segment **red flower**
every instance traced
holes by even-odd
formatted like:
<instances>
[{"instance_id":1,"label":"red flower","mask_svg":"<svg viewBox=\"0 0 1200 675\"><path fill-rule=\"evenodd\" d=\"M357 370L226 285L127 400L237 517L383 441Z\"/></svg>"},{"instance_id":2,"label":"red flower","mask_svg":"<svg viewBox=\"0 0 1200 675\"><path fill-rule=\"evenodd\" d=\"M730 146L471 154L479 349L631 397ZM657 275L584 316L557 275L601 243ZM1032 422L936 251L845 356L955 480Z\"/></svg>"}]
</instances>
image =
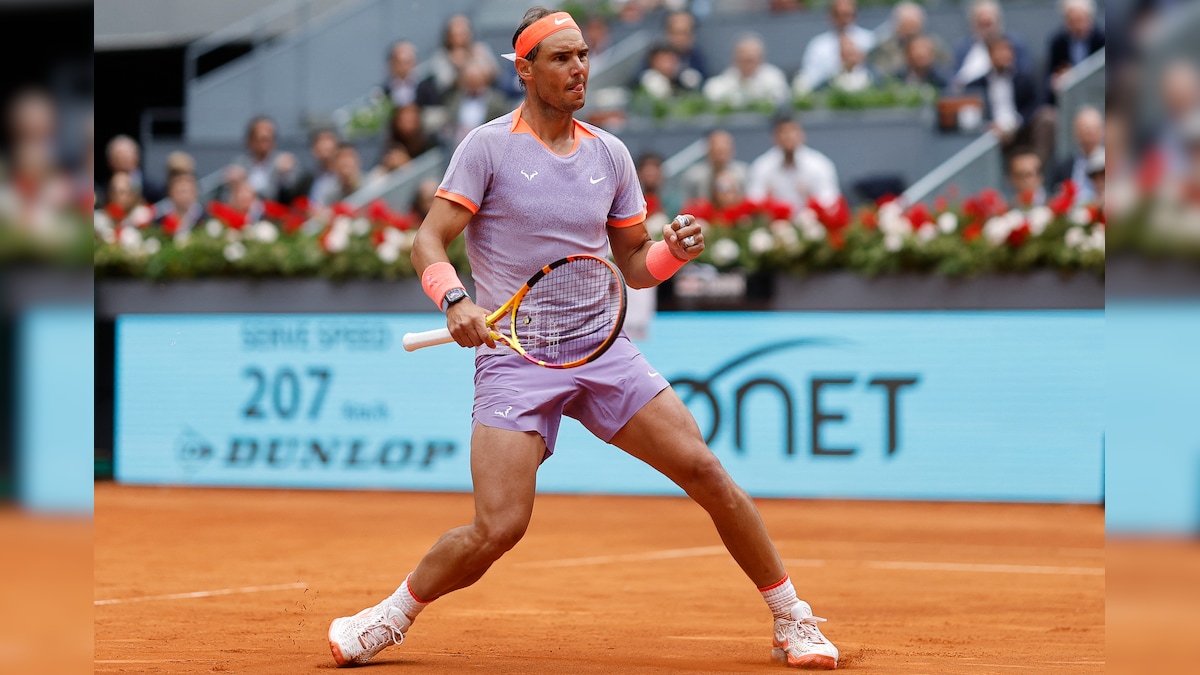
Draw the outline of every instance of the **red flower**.
<instances>
[{"instance_id":1,"label":"red flower","mask_svg":"<svg viewBox=\"0 0 1200 675\"><path fill-rule=\"evenodd\" d=\"M1055 216L1061 216L1068 213L1077 196L1078 188L1073 180L1067 179L1061 186L1058 193L1048 201L1047 205Z\"/></svg>"},{"instance_id":2,"label":"red flower","mask_svg":"<svg viewBox=\"0 0 1200 675\"><path fill-rule=\"evenodd\" d=\"M934 210L939 213L947 211L949 207L949 203L947 197L939 196L934 198Z\"/></svg>"},{"instance_id":3,"label":"red flower","mask_svg":"<svg viewBox=\"0 0 1200 675\"><path fill-rule=\"evenodd\" d=\"M906 216L911 223L914 230L920 228L922 225L933 222L933 218L924 203L918 202L908 209Z\"/></svg>"},{"instance_id":4,"label":"red flower","mask_svg":"<svg viewBox=\"0 0 1200 675\"><path fill-rule=\"evenodd\" d=\"M291 205L292 209L306 213L310 212L312 207L308 196L301 196L291 201Z\"/></svg>"},{"instance_id":5,"label":"red flower","mask_svg":"<svg viewBox=\"0 0 1200 675\"><path fill-rule=\"evenodd\" d=\"M290 211L289 207L277 202L269 200L263 200L263 213L264 217L276 220L281 220L289 215Z\"/></svg>"},{"instance_id":6,"label":"red flower","mask_svg":"<svg viewBox=\"0 0 1200 675\"><path fill-rule=\"evenodd\" d=\"M239 230L245 226L246 222L246 214L240 212L228 205L215 200L209 203L207 208L208 212L218 219L225 223L226 226L232 229Z\"/></svg>"},{"instance_id":7,"label":"red flower","mask_svg":"<svg viewBox=\"0 0 1200 675\"><path fill-rule=\"evenodd\" d=\"M827 234L830 245L836 250L842 250L845 246L845 239L843 234L839 231L830 230Z\"/></svg>"},{"instance_id":8,"label":"red flower","mask_svg":"<svg viewBox=\"0 0 1200 675\"><path fill-rule=\"evenodd\" d=\"M654 194L645 195L647 215L648 214L652 215L658 213L663 212L663 207L660 198Z\"/></svg>"},{"instance_id":9,"label":"red flower","mask_svg":"<svg viewBox=\"0 0 1200 675\"><path fill-rule=\"evenodd\" d=\"M168 213L161 219L161 227L164 233L171 236L175 235L178 230L180 223L180 217L175 213Z\"/></svg>"},{"instance_id":10,"label":"red flower","mask_svg":"<svg viewBox=\"0 0 1200 675\"><path fill-rule=\"evenodd\" d=\"M284 232L288 234L293 234L301 229L308 218L306 214L302 212L293 212L283 220L282 225Z\"/></svg>"},{"instance_id":11,"label":"red flower","mask_svg":"<svg viewBox=\"0 0 1200 675\"><path fill-rule=\"evenodd\" d=\"M972 223L963 229L962 235L965 242L971 242L979 238L982 233L982 225L976 223Z\"/></svg>"},{"instance_id":12,"label":"red flower","mask_svg":"<svg viewBox=\"0 0 1200 675\"><path fill-rule=\"evenodd\" d=\"M352 206L343 202L339 202L332 205L331 212L333 217L344 216L352 217L355 213L356 209Z\"/></svg>"},{"instance_id":13,"label":"red flower","mask_svg":"<svg viewBox=\"0 0 1200 675\"><path fill-rule=\"evenodd\" d=\"M838 200L832 206L826 207L813 197L809 198L808 205L816 214L818 219L825 227L827 231L835 231L840 230L848 226L851 220L851 215L848 203L844 196L839 196Z\"/></svg>"},{"instance_id":14,"label":"red flower","mask_svg":"<svg viewBox=\"0 0 1200 675\"><path fill-rule=\"evenodd\" d=\"M1098 204L1092 204L1087 207L1089 216L1089 221L1093 223L1104 223L1104 217L1103 208Z\"/></svg>"},{"instance_id":15,"label":"red flower","mask_svg":"<svg viewBox=\"0 0 1200 675\"><path fill-rule=\"evenodd\" d=\"M768 198L764 205L764 209L768 214L772 220L777 220L782 219L786 220L791 218L793 210L791 203L772 200Z\"/></svg>"},{"instance_id":16,"label":"red flower","mask_svg":"<svg viewBox=\"0 0 1200 675\"><path fill-rule=\"evenodd\" d=\"M115 203L110 203L105 208L106 213L110 216L115 223L118 223L124 220L127 214L121 206Z\"/></svg>"},{"instance_id":17,"label":"red flower","mask_svg":"<svg viewBox=\"0 0 1200 675\"><path fill-rule=\"evenodd\" d=\"M701 220L712 221L714 210L713 206L709 201L702 199L698 199L684 205L682 211L692 215Z\"/></svg>"},{"instance_id":18,"label":"red flower","mask_svg":"<svg viewBox=\"0 0 1200 675\"><path fill-rule=\"evenodd\" d=\"M881 196L875 200L875 207L881 207L888 203L896 200L899 196L889 193L888 193Z\"/></svg>"},{"instance_id":19,"label":"red flower","mask_svg":"<svg viewBox=\"0 0 1200 675\"><path fill-rule=\"evenodd\" d=\"M860 211L859 221L866 229L876 229L878 226L878 216L875 210L867 208Z\"/></svg>"},{"instance_id":20,"label":"red flower","mask_svg":"<svg viewBox=\"0 0 1200 675\"><path fill-rule=\"evenodd\" d=\"M1035 191L1031 189L1019 191L1017 198L1017 203L1019 207L1026 208L1030 207L1034 201Z\"/></svg>"},{"instance_id":21,"label":"red flower","mask_svg":"<svg viewBox=\"0 0 1200 675\"><path fill-rule=\"evenodd\" d=\"M979 197L981 203L987 211L987 217L1003 214L1009 210L1008 204L999 191L992 188L986 188L980 192Z\"/></svg>"},{"instance_id":22,"label":"red flower","mask_svg":"<svg viewBox=\"0 0 1200 675\"><path fill-rule=\"evenodd\" d=\"M1017 247L1021 246L1028 238L1031 234L1030 227L1026 222L1010 232L1007 238L1007 242L1010 246Z\"/></svg>"}]
</instances>

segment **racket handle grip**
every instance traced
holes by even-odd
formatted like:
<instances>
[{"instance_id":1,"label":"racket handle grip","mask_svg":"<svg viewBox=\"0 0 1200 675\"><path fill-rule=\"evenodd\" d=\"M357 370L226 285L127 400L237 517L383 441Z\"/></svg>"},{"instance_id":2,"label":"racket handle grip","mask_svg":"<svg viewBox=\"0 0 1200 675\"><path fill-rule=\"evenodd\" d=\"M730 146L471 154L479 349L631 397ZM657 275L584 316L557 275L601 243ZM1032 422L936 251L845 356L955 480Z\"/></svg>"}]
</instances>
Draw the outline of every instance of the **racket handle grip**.
<instances>
[{"instance_id":1,"label":"racket handle grip","mask_svg":"<svg viewBox=\"0 0 1200 675\"><path fill-rule=\"evenodd\" d=\"M405 350L410 352L421 348L454 342L454 340L448 328L438 329L414 333L407 333L403 336L402 343Z\"/></svg>"}]
</instances>

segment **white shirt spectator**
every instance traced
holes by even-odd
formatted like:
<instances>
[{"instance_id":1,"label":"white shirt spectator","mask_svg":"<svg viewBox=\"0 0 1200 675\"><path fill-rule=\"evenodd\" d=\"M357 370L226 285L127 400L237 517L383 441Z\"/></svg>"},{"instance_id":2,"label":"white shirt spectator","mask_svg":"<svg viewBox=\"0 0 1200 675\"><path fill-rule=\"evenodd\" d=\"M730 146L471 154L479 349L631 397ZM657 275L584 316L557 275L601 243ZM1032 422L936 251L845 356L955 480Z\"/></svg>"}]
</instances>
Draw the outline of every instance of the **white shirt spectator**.
<instances>
[{"instance_id":1,"label":"white shirt spectator","mask_svg":"<svg viewBox=\"0 0 1200 675\"><path fill-rule=\"evenodd\" d=\"M957 83L970 83L986 75L993 68L987 46L984 42L976 41L971 46L960 69L954 78Z\"/></svg>"},{"instance_id":2,"label":"white shirt spectator","mask_svg":"<svg viewBox=\"0 0 1200 675\"><path fill-rule=\"evenodd\" d=\"M993 72L988 75L988 85L987 90L993 121L1002 129L1007 132L1016 130L1021 126L1022 120L1015 104L1012 75L1004 75Z\"/></svg>"},{"instance_id":3,"label":"white shirt spectator","mask_svg":"<svg viewBox=\"0 0 1200 675\"><path fill-rule=\"evenodd\" d=\"M806 146L800 146L795 150L793 163L785 162L784 151L778 147L773 147L754 161L751 165L746 197L754 201L761 201L769 197L774 200L791 204L796 213L805 209L809 198L814 197L823 205L833 204L840 196L840 192L836 168L830 159L818 151Z\"/></svg>"},{"instance_id":4,"label":"white shirt spectator","mask_svg":"<svg viewBox=\"0 0 1200 675\"><path fill-rule=\"evenodd\" d=\"M764 101L779 105L789 99L789 86L783 71L770 63L762 63L750 77L743 77L736 67L730 67L719 75L712 78L705 84L703 91L706 98L715 103L724 103L737 107L745 106L751 103Z\"/></svg>"},{"instance_id":5,"label":"white shirt spectator","mask_svg":"<svg viewBox=\"0 0 1200 675\"><path fill-rule=\"evenodd\" d=\"M842 60L840 44L840 35L831 30L815 36L806 47L803 54L800 73L797 78L797 89L803 91L813 91L842 71ZM861 52L867 54L875 44L873 32L860 26L854 24L846 27L845 31Z\"/></svg>"}]
</instances>

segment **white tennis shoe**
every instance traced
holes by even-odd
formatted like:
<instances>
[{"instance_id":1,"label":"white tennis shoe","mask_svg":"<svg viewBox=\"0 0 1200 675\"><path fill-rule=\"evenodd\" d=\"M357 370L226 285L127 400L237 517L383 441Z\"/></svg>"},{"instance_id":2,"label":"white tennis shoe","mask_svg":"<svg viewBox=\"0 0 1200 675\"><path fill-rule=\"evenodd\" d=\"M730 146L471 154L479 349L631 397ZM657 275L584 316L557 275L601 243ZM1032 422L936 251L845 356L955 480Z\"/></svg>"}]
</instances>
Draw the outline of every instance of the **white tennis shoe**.
<instances>
[{"instance_id":1,"label":"white tennis shoe","mask_svg":"<svg viewBox=\"0 0 1200 675\"><path fill-rule=\"evenodd\" d=\"M328 633L329 644L334 659L338 666L356 665L365 663L385 648L393 644L398 645L403 642L405 633L413 622L397 607L386 602L366 609L351 617L343 617L335 619L331 622Z\"/></svg>"},{"instance_id":2,"label":"white tennis shoe","mask_svg":"<svg viewBox=\"0 0 1200 675\"><path fill-rule=\"evenodd\" d=\"M819 629L818 624L827 620L813 615L810 605L806 602L801 601L790 610L790 618L779 618L775 620L772 659L790 667L829 670L836 669L839 654L837 648L825 638Z\"/></svg>"}]
</instances>

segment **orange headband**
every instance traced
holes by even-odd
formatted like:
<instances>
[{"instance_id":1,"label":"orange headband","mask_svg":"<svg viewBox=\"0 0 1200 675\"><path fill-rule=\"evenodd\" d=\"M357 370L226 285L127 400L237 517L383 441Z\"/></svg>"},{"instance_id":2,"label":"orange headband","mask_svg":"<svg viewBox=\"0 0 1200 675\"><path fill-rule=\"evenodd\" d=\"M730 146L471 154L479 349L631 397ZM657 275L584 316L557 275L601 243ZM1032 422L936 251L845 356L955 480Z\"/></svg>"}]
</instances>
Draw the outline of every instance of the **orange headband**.
<instances>
[{"instance_id":1,"label":"orange headband","mask_svg":"<svg viewBox=\"0 0 1200 675\"><path fill-rule=\"evenodd\" d=\"M525 58L531 50L547 37L561 30L572 29L582 32L570 14L566 12L558 12L543 17L530 25L518 37L515 47L516 51L513 53L502 55L514 61L518 57Z\"/></svg>"}]
</instances>

